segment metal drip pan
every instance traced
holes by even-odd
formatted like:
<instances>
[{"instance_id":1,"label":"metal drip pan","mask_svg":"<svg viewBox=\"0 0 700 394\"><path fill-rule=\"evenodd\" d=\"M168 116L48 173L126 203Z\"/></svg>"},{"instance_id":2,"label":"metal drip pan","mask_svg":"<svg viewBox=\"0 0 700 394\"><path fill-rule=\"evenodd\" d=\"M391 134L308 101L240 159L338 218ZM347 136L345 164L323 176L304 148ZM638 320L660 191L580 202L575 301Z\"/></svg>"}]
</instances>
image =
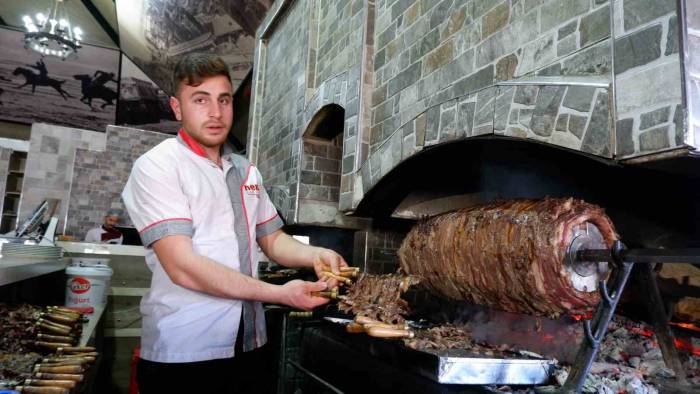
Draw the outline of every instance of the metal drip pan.
<instances>
[{"instance_id":1,"label":"metal drip pan","mask_svg":"<svg viewBox=\"0 0 700 394\"><path fill-rule=\"evenodd\" d=\"M314 333L318 335L332 337L347 346L363 348L374 357L442 384L487 385L539 385L548 383L557 363L553 360L523 356L503 357L479 354L472 350L452 349L439 350L427 349L418 350L405 346L401 340L393 340L374 338L359 334L348 334L344 332L344 319L325 318L334 326L343 329L331 330L327 329Z\"/></svg>"},{"instance_id":2,"label":"metal drip pan","mask_svg":"<svg viewBox=\"0 0 700 394\"><path fill-rule=\"evenodd\" d=\"M419 369L421 374L440 383L453 384L487 385L492 384L515 385L537 385L547 383L556 364L554 360L538 359L488 358L477 355L462 355L456 356L450 354L460 352L440 352L428 350L412 350L429 355Z\"/></svg>"}]
</instances>

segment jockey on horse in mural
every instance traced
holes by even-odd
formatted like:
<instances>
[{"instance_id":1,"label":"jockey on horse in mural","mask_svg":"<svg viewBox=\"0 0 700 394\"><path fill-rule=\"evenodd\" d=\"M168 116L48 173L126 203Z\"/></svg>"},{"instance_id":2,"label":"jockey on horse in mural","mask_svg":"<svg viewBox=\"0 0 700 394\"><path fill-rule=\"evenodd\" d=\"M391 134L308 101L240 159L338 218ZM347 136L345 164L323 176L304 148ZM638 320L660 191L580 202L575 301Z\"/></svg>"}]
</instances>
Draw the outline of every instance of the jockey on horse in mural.
<instances>
[{"instance_id":1,"label":"jockey on horse in mural","mask_svg":"<svg viewBox=\"0 0 700 394\"><path fill-rule=\"evenodd\" d=\"M48 86L54 89L66 100L70 96L67 91L63 90L62 85L66 80L60 80L54 79L48 76L48 71L45 64L41 58L36 63L36 65L26 65L39 71L39 75L33 71L23 67L18 67L13 71L12 75L22 75L25 79L25 83L16 87L18 89L28 85L32 85L32 94L35 93L36 86Z\"/></svg>"},{"instance_id":2,"label":"jockey on horse in mural","mask_svg":"<svg viewBox=\"0 0 700 394\"><path fill-rule=\"evenodd\" d=\"M117 99L117 92L114 90L104 86L106 83L111 81L117 83L119 82L115 79L115 74L111 72L106 72L99 70L94 73L92 77L86 74L74 75L74 78L81 81L81 91L83 96L80 100L84 103L92 108L92 98L98 98L105 101L101 106L102 110L108 105L114 105L113 101Z\"/></svg>"}]
</instances>

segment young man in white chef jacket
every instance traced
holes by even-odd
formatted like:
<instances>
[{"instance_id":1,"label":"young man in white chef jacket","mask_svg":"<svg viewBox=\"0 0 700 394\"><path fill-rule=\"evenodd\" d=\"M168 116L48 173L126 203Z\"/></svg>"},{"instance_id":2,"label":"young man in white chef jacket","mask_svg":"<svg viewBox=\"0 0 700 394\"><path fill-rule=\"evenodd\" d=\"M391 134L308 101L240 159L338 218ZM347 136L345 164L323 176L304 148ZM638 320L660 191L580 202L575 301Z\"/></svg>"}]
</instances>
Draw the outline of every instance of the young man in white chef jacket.
<instances>
[{"instance_id":1,"label":"young man in white chef jacket","mask_svg":"<svg viewBox=\"0 0 700 394\"><path fill-rule=\"evenodd\" d=\"M268 257L284 266L313 268L320 279L324 265L330 266L336 274L347 263L333 250L301 244L281 230L283 224L265 190L260 172L242 156L231 153L225 142L233 121L232 87L228 68L221 58L206 54L189 55L176 65L173 81L174 95L170 100L171 107L182 126L176 138L167 139L136 160L122 196L129 214L147 248L146 261L153 274L151 286L141 303L142 323L141 350L137 378L141 394L172 392L226 393L231 392L263 392L275 378L264 373L267 365L262 365L261 348L267 341L262 302L284 304L300 309L308 310L326 303L326 299L311 294L337 284L333 280L310 282L294 280L283 285L273 285L257 280L256 242Z\"/></svg>"}]
</instances>

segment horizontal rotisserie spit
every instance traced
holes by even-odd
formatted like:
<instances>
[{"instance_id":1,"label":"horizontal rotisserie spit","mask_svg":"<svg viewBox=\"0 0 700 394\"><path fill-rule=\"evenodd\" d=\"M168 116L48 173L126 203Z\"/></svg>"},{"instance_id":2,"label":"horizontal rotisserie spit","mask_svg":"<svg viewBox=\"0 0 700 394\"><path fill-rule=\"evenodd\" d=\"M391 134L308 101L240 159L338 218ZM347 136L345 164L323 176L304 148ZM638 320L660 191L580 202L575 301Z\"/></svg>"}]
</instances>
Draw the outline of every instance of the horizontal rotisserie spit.
<instances>
[{"instance_id":1,"label":"horizontal rotisserie spit","mask_svg":"<svg viewBox=\"0 0 700 394\"><path fill-rule=\"evenodd\" d=\"M545 198L538 200L512 200L459 210L438 216L419 223L408 233L398 252L401 268L407 274L418 277L424 287L445 298L468 301L472 303L510 312L553 317L566 313L575 314L589 314L599 302L598 283L607 274L603 266L584 264L569 264L568 254L570 246L578 243L589 249L603 249L612 247L618 236L611 221L601 207L571 198Z\"/></svg>"}]
</instances>

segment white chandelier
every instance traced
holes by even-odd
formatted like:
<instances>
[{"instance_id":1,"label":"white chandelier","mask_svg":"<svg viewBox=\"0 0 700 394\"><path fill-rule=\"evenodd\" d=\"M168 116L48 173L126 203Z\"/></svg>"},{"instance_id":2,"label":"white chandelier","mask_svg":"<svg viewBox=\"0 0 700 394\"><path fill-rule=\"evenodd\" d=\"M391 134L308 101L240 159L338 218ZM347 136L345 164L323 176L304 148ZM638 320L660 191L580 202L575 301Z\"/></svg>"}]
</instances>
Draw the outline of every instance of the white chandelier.
<instances>
[{"instance_id":1,"label":"white chandelier","mask_svg":"<svg viewBox=\"0 0 700 394\"><path fill-rule=\"evenodd\" d=\"M64 60L69 57L77 57L77 51L81 46L83 32L79 27L70 25L67 13L64 8L64 0L55 0L53 7L49 11L47 16L40 12L36 14L34 19L28 15L23 16L22 20L25 25L25 48L31 49L44 55L56 56Z\"/></svg>"}]
</instances>

